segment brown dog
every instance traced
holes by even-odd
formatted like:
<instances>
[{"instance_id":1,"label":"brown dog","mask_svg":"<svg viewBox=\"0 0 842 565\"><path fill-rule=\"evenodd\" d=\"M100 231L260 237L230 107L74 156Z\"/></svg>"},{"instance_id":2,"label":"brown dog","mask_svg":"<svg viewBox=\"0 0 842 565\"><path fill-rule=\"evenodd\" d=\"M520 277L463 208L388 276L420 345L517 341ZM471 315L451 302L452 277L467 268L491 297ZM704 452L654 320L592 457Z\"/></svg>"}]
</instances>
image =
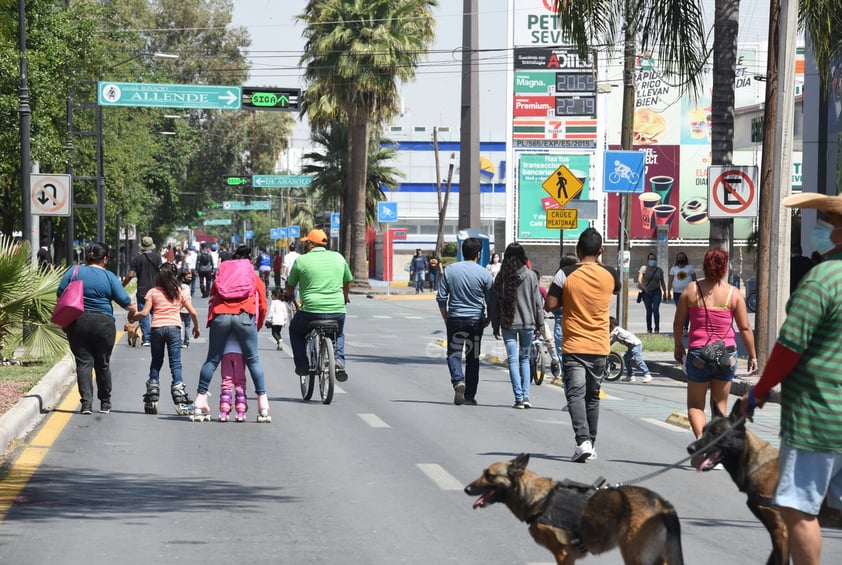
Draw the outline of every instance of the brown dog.
<instances>
[{"instance_id":1,"label":"brown dog","mask_svg":"<svg viewBox=\"0 0 842 565\"><path fill-rule=\"evenodd\" d=\"M138 347L140 339L141 332L139 324L132 324L128 322L124 325L124 331L127 335L128 345L132 347Z\"/></svg>"},{"instance_id":2,"label":"brown dog","mask_svg":"<svg viewBox=\"0 0 842 565\"><path fill-rule=\"evenodd\" d=\"M714 404L713 418L706 424L699 439L689 445L687 449L692 456L691 463L698 471L708 471L720 462L728 472L740 491L747 493L747 504L752 513L763 523L770 535L773 549L766 564L784 565L790 562L789 545L787 528L776 507L772 503L779 477L779 451L746 429L745 421L741 419L741 399L733 405L730 415L726 418ZM823 527L842 528L842 512L823 506L818 518Z\"/></svg>"},{"instance_id":3,"label":"brown dog","mask_svg":"<svg viewBox=\"0 0 842 565\"><path fill-rule=\"evenodd\" d=\"M679 519L672 505L653 491L641 487L625 486L594 489L588 485L556 481L550 478L542 477L526 469L529 459L529 454L521 454L511 461L496 463L486 468L480 477L464 488L466 494L480 497L474 504L475 509L499 502L503 502L519 520L529 523L529 531L536 543L548 549L555 557L557 564L569 565L588 554L601 554L619 546L625 564L640 565L683 565Z\"/></svg>"}]
</instances>

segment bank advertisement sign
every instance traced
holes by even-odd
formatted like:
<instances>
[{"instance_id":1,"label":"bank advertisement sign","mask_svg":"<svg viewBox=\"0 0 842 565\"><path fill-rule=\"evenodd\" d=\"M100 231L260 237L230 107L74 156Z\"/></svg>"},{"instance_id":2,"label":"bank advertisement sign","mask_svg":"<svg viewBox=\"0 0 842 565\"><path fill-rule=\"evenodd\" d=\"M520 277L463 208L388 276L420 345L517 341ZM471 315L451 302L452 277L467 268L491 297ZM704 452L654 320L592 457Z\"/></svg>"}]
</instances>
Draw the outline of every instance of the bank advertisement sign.
<instances>
[{"instance_id":1,"label":"bank advertisement sign","mask_svg":"<svg viewBox=\"0 0 842 565\"><path fill-rule=\"evenodd\" d=\"M559 231L555 229L547 229L546 224L547 210L560 208L556 199L549 195L543 185L564 165L584 186L573 200L589 200L590 186L590 169L591 155L559 154L520 154L518 158L518 175L516 209L518 241L532 241L541 240L555 242L559 241ZM579 220L577 230L565 230L564 239L575 239L590 223L586 220Z\"/></svg>"}]
</instances>

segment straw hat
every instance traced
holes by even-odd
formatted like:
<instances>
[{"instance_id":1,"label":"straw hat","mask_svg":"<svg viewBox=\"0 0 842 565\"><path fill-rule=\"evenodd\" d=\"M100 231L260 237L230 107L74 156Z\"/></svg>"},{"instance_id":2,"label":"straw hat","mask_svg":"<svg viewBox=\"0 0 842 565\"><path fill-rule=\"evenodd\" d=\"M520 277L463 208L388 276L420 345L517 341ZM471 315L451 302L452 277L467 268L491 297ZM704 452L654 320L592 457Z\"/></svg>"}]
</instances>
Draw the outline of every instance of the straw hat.
<instances>
[{"instance_id":1,"label":"straw hat","mask_svg":"<svg viewBox=\"0 0 842 565\"><path fill-rule=\"evenodd\" d=\"M155 249L155 245L153 239L148 236L144 236L141 241L140 247L142 251L149 251Z\"/></svg>"},{"instance_id":2,"label":"straw hat","mask_svg":"<svg viewBox=\"0 0 842 565\"><path fill-rule=\"evenodd\" d=\"M782 204L792 208L815 209L821 211L842 214L842 195L832 196L809 192L789 196L783 199Z\"/></svg>"}]
</instances>

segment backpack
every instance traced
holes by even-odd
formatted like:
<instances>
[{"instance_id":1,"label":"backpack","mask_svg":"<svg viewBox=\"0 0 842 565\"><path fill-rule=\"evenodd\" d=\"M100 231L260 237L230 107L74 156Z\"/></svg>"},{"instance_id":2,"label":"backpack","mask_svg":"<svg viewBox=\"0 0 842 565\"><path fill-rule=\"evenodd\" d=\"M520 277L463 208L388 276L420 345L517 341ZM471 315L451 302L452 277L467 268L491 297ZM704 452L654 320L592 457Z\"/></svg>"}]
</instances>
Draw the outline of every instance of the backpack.
<instances>
[{"instance_id":1,"label":"backpack","mask_svg":"<svg viewBox=\"0 0 842 565\"><path fill-rule=\"evenodd\" d=\"M241 299L252 295L256 288L254 268L248 259L242 260L229 260L220 264L219 268L214 281L217 294L224 299Z\"/></svg>"},{"instance_id":2,"label":"backpack","mask_svg":"<svg viewBox=\"0 0 842 565\"><path fill-rule=\"evenodd\" d=\"M212 259L210 254L206 251L202 251L199 255L197 261L197 265L204 267L212 267Z\"/></svg>"}]
</instances>

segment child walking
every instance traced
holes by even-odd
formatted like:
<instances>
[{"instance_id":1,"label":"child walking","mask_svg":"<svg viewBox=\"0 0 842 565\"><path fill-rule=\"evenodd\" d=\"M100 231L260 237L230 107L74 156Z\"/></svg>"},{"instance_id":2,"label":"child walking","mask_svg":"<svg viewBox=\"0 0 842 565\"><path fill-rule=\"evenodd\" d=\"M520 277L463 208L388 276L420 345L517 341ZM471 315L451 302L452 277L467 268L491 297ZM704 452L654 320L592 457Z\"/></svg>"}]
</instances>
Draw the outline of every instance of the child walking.
<instances>
[{"instance_id":1,"label":"child walking","mask_svg":"<svg viewBox=\"0 0 842 565\"><path fill-rule=\"evenodd\" d=\"M647 383L651 381L652 377L646 364L642 356L642 342L632 333L619 326L618 321L615 317L610 317L611 344L618 342L627 347L627 351L624 355L624 361L626 368L626 374L621 381L626 382L635 382L635 378L633 375L632 358L640 371L644 372L642 382Z\"/></svg>"},{"instance_id":2,"label":"child walking","mask_svg":"<svg viewBox=\"0 0 842 565\"><path fill-rule=\"evenodd\" d=\"M183 306L180 311L180 316L182 323L182 348L189 348L189 337L191 326L191 317L189 311ZM181 291L183 296L187 297L188 301L192 304L192 301L190 291L190 285L192 278L192 274L188 271L181 271L178 275Z\"/></svg>"},{"instance_id":3,"label":"child walking","mask_svg":"<svg viewBox=\"0 0 842 565\"><path fill-rule=\"evenodd\" d=\"M286 302L282 300L282 293L279 288L275 288L271 294L271 303L265 324L267 328L271 328L272 337L276 340L276 350L283 350L283 345L282 334L283 328L288 322L288 306Z\"/></svg>"},{"instance_id":4,"label":"child walking","mask_svg":"<svg viewBox=\"0 0 842 565\"><path fill-rule=\"evenodd\" d=\"M152 314L151 327L151 361L144 399L144 411L148 414L157 414L157 402L159 398L159 375L163 364L165 347L168 357L172 377L171 393L178 415L192 414L192 402L188 397L182 377L181 348L181 318L179 314L181 307L186 308L193 323L193 335L195 339L200 336L197 314L191 303L189 295L182 292L177 275L177 267L171 263L164 263L159 269L157 277L157 286L150 289L146 295L144 308L133 316L133 322Z\"/></svg>"},{"instance_id":5,"label":"child walking","mask_svg":"<svg viewBox=\"0 0 842 565\"><path fill-rule=\"evenodd\" d=\"M248 406L246 393L245 364L238 338L232 335L227 340L221 362L221 373L222 377L219 407L220 412L219 417L219 422L228 422L230 413L233 406L236 411L235 422L245 422Z\"/></svg>"}]
</instances>

